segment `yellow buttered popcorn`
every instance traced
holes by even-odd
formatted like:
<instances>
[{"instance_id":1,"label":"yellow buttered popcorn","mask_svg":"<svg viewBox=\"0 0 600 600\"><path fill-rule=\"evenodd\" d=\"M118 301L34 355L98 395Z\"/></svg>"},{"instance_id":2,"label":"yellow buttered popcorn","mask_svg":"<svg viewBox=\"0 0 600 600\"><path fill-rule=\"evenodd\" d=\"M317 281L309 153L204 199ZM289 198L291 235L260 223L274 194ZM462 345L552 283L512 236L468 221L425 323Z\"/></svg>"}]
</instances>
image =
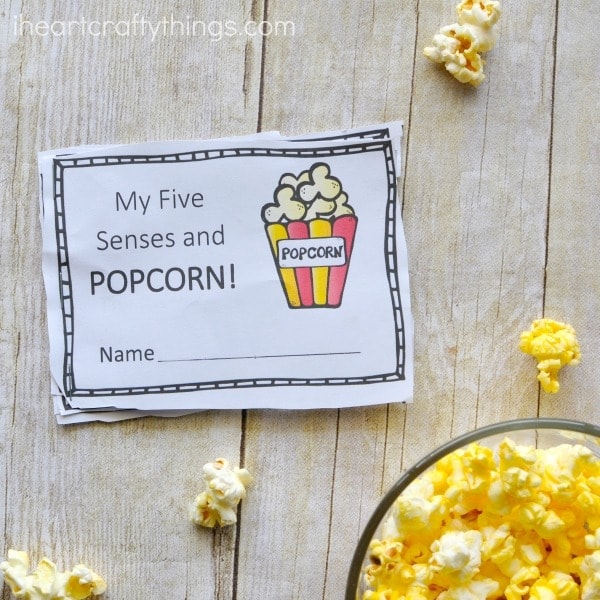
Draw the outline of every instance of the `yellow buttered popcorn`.
<instances>
[{"instance_id":1,"label":"yellow buttered popcorn","mask_svg":"<svg viewBox=\"0 0 600 600\"><path fill-rule=\"evenodd\" d=\"M600 459L588 448L579 444L562 444L546 449L518 444L508 437L501 441L496 451L476 442L450 453L409 485L395 502L382 529L382 538L370 542L370 562L363 574L367 589L361 600L600 600Z\"/></svg>"},{"instance_id":2,"label":"yellow buttered popcorn","mask_svg":"<svg viewBox=\"0 0 600 600\"><path fill-rule=\"evenodd\" d=\"M579 363L581 354L575 331L570 325L546 318L533 321L531 330L521 333L519 347L524 352L533 356L538 362L537 368L539 372L537 377L546 393L556 393L559 389L558 372L564 365L575 365Z\"/></svg>"},{"instance_id":3,"label":"yellow buttered popcorn","mask_svg":"<svg viewBox=\"0 0 600 600\"><path fill-rule=\"evenodd\" d=\"M546 577L542 577L533 584L530 589L529 596L530 600L546 600L551 597L554 600L579 600L580 596L579 591L579 586L569 574L558 572L550 572Z\"/></svg>"},{"instance_id":4,"label":"yellow buttered popcorn","mask_svg":"<svg viewBox=\"0 0 600 600\"><path fill-rule=\"evenodd\" d=\"M491 50L496 42L496 35L494 27L500 16L500 3L496 1L464 0L457 5L458 22L441 28L439 32L433 37L432 45L424 48L424 55L433 62L443 64L448 72L452 74L458 81L477 86L486 78L483 72L484 61L481 57L481 53Z\"/></svg>"},{"instance_id":5,"label":"yellow buttered popcorn","mask_svg":"<svg viewBox=\"0 0 600 600\"><path fill-rule=\"evenodd\" d=\"M579 563L579 572L582 584L581 589L581 600L592 600L596 598L600 598L600 551L596 551L589 555L585 556Z\"/></svg>"},{"instance_id":6,"label":"yellow buttered popcorn","mask_svg":"<svg viewBox=\"0 0 600 600\"><path fill-rule=\"evenodd\" d=\"M231 525L237 522L236 508L239 503L246 495L246 488L252 479L248 471L242 468L231 468L228 461L222 457L213 462L205 464L203 468L203 476L207 489L196 497L190 508L190 518L194 523L205 527L224 526Z\"/></svg>"},{"instance_id":7,"label":"yellow buttered popcorn","mask_svg":"<svg viewBox=\"0 0 600 600\"><path fill-rule=\"evenodd\" d=\"M453 75L458 81L476 86L484 80L483 67L483 61L480 56L476 39L470 26L466 25L456 24L444 27L434 36L432 46L424 48L424 55L434 62L444 64L447 71Z\"/></svg>"},{"instance_id":8,"label":"yellow buttered popcorn","mask_svg":"<svg viewBox=\"0 0 600 600\"><path fill-rule=\"evenodd\" d=\"M103 594L106 590L106 583L101 577L84 565L80 564L75 566L72 571L60 572L52 561L44 557L33 572L29 574L30 562L27 552L10 549L6 560L0 563L0 568L4 575L4 579L16 598L27 600L82 600Z\"/></svg>"},{"instance_id":9,"label":"yellow buttered popcorn","mask_svg":"<svg viewBox=\"0 0 600 600\"><path fill-rule=\"evenodd\" d=\"M466 24L475 28L475 35L477 39L477 44L479 52L486 52L492 49L496 42L496 31L494 27L501 16L500 3L496 1L463 0L456 8L458 15L458 22L462 24Z\"/></svg>"}]
</instances>

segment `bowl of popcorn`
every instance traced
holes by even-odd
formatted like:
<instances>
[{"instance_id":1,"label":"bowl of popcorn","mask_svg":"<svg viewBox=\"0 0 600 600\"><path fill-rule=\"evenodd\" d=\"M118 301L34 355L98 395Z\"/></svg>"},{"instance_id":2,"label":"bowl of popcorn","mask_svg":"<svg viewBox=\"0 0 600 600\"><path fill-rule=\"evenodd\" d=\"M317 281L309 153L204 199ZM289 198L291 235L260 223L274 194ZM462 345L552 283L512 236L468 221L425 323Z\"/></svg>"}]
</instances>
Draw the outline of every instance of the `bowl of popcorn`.
<instances>
[{"instance_id":1,"label":"bowl of popcorn","mask_svg":"<svg viewBox=\"0 0 600 600\"><path fill-rule=\"evenodd\" d=\"M560 419L535 418L509 421L487 426L457 437L426 456L406 472L385 495L367 524L353 556L346 587L346 600L600 600L600 427L582 422Z\"/></svg>"}]
</instances>

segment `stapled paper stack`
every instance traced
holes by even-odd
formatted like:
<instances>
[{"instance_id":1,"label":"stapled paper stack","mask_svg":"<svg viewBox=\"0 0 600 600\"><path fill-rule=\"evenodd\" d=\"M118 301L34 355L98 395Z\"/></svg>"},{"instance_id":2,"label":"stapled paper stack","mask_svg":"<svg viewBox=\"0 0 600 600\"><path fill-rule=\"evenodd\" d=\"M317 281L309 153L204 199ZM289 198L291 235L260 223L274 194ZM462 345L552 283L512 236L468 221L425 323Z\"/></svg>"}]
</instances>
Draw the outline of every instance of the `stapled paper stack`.
<instances>
[{"instance_id":1,"label":"stapled paper stack","mask_svg":"<svg viewBox=\"0 0 600 600\"><path fill-rule=\"evenodd\" d=\"M148 414L174 416L205 409L277 408L294 409L338 407L411 401L413 350L407 259L398 196L402 124L396 123L285 139L275 132L225 139L70 148L42 152L39 157L44 278L47 292L52 388L56 416L60 423L130 418Z\"/></svg>"}]
</instances>

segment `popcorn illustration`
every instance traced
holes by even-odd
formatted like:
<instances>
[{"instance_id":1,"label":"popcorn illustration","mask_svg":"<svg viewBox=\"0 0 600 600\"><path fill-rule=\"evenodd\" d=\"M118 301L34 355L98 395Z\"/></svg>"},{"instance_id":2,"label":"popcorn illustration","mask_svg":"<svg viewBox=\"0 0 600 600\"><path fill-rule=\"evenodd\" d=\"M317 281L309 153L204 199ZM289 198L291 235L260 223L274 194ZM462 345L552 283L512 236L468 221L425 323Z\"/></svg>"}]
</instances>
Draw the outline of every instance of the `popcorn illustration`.
<instances>
[{"instance_id":1,"label":"popcorn illustration","mask_svg":"<svg viewBox=\"0 0 600 600\"><path fill-rule=\"evenodd\" d=\"M274 259L290 308L339 307L341 303L358 221L339 180L331 174L329 164L316 163L298 175L283 174L274 193L274 202L263 205L262 216Z\"/></svg>"}]
</instances>

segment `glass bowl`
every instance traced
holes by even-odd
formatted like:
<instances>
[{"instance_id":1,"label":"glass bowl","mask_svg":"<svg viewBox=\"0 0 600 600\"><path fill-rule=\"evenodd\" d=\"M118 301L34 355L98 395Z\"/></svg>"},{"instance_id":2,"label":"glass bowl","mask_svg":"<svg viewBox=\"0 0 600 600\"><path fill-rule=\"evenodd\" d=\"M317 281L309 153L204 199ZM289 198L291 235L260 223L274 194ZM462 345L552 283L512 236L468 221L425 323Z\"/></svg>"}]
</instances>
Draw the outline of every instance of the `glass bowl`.
<instances>
[{"instance_id":1,"label":"glass bowl","mask_svg":"<svg viewBox=\"0 0 600 600\"><path fill-rule=\"evenodd\" d=\"M480 445L496 450L504 438L509 438L519 445L545 449L556 447L562 444L581 445L588 448L600 461L600 427L590 424L573 420L546 418L528 418L502 422L480 428L460 436L444 444L423 458L403 474L383 497L368 522L360 538L352 559L346 585L345 600L363 600L364 592L371 589L365 581L365 569L372 564L370 546L373 540L382 539L386 522L392 518L394 503L410 484L419 478L446 456L475 442Z\"/></svg>"}]
</instances>

